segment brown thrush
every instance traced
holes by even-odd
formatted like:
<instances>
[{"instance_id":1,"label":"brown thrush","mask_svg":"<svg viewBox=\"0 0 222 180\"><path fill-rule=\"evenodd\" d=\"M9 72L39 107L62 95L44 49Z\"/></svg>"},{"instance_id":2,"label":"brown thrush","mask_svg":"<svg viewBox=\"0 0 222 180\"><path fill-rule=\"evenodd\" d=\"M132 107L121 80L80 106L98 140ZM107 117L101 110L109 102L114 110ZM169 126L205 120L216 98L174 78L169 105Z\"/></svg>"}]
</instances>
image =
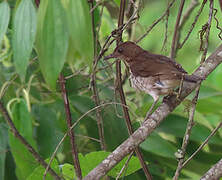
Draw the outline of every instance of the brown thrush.
<instances>
[{"instance_id":1,"label":"brown thrush","mask_svg":"<svg viewBox=\"0 0 222 180\"><path fill-rule=\"evenodd\" d=\"M192 75L188 75L186 71L182 67L181 65L177 63L173 60L165 56L156 54L146 51L137 45L133 42L128 41L123 43L116 47L113 53L103 58L105 60L112 58L116 58L123 59L126 63L130 70L130 78L132 87L145 92L152 96L154 100L154 102L148 112L146 118L150 115L156 103L158 102L160 95L168 95L172 93L175 88L179 86L182 81L194 83L201 79L196 76Z\"/></svg>"}]
</instances>

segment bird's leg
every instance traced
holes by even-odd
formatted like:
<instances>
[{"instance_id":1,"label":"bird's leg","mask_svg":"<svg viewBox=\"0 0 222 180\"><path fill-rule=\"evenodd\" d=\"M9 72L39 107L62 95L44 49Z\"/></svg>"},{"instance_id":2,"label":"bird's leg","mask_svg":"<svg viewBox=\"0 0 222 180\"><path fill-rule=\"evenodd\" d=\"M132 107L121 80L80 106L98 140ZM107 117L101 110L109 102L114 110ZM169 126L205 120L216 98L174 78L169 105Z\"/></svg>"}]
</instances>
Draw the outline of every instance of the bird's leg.
<instances>
[{"instance_id":1,"label":"bird's leg","mask_svg":"<svg viewBox=\"0 0 222 180\"><path fill-rule=\"evenodd\" d=\"M182 74L182 77L180 83L179 90L177 94L177 99L180 100L180 97L183 85L184 78L184 74Z\"/></svg>"},{"instance_id":2,"label":"bird's leg","mask_svg":"<svg viewBox=\"0 0 222 180\"><path fill-rule=\"evenodd\" d=\"M146 115L145 120L147 120L152 113L153 110L159 99L159 96L157 99L156 98L148 111Z\"/></svg>"}]
</instances>

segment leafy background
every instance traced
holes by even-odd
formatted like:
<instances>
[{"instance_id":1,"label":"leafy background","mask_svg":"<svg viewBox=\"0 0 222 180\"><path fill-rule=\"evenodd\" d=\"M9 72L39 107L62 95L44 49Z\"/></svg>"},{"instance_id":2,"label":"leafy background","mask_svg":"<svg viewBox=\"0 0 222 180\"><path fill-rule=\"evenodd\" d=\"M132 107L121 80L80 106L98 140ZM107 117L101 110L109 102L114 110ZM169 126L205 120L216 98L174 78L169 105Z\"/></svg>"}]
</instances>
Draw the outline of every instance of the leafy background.
<instances>
[{"instance_id":1,"label":"leafy background","mask_svg":"<svg viewBox=\"0 0 222 180\"><path fill-rule=\"evenodd\" d=\"M0 4L0 96L5 104L18 130L39 153L44 159L48 160L67 129L64 108L60 90L57 82L60 71L66 76L74 75L72 78L67 79L66 84L70 102L73 122L77 121L81 116L95 106L89 86L93 59L93 38L90 9L87 1L79 0L44 0L37 9L35 1L27 0L2 0ZM108 105L103 107L101 112L104 123L105 140L107 148L105 152L101 151L99 142L95 139L99 139L95 111L84 117L75 128L77 143L81 166L84 176L122 142L128 137L126 126L123 117L121 107L113 105ZM186 126L191 95L188 99L181 104L160 126L145 142L140 145L154 179L171 179L177 166L177 161L174 154L180 147ZM195 115L196 124L193 129L190 142L188 146L187 157L192 154L220 121L222 112L221 104L222 100L222 66L220 65L204 82L201 88ZM41 179L44 169L37 164L32 156L26 149L13 135L0 114L0 179ZM198 179L216 162L222 157L221 129L209 142L207 146L183 169L181 179ZM198 22L191 35L184 47L178 51L176 59L190 74L199 64L201 55L199 51L200 41L198 33L207 21L209 8L208 1ZM179 5L178 0L170 10L168 29L168 40L165 48L161 51L165 33L165 21L161 21L139 44L143 48L159 54L169 55L171 41ZM133 26L133 30L131 38L126 31L123 35L124 40L136 40L145 32L148 26L164 12L168 1L155 0L143 1L139 12L140 18ZM97 29L101 21L100 31L97 35L99 40L98 47L103 45L108 35L116 28L118 11L120 0L106 1L102 16L100 16L101 6L96 7L94 20ZM128 79L124 85L124 89L134 128L138 127L152 101L150 96L142 92L137 92L131 88ZM103 68L108 65L101 58L98 64L98 71L96 80L99 96L102 102L118 102L114 92L115 68ZM73 177L73 171L71 151L69 140L66 139L57 153L57 157L52 166L57 173L63 173L67 180ZM145 179L137 158L134 156L124 179ZM216 23L213 19L210 36L209 55L221 42L217 35L219 31L216 27ZM191 14L182 31L181 38L183 39L187 33L199 8L198 6ZM120 166L111 171L108 175L114 178L122 167ZM218 10L217 17L220 21L222 17L218 2L215 0L215 6ZM116 47L113 43L107 54ZM189 5L190 1L186 1L185 8ZM53 179L49 174L46 179ZM123 63L122 67L124 72L125 68Z\"/></svg>"}]
</instances>

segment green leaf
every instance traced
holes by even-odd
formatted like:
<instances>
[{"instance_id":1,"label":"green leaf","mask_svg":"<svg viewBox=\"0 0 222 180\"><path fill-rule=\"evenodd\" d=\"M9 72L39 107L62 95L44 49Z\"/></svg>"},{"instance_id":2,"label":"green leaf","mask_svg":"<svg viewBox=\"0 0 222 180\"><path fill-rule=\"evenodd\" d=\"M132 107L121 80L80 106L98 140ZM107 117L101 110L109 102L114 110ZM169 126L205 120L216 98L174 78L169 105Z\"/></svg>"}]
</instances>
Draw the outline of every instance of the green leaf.
<instances>
[{"instance_id":1,"label":"green leaf","mask_svg":"<svg viewBox=\"0 0 222 180\"><path fill-rule=\"evenodd\" d=\"M127 176L139 170L140 168L141 170L141 165L139 159L137 157L133 156L132 156L128 164L126 171L123 175L121 175L122 178L123 176L124 175ZM127 156L122 160L113 168L112 169L108 174L110 176L114 177L114 178L118 175L122 168L125 164L129 157L130 156Z\"/></svg>"},{"instance_id":2,"label":"green leaf","mask_svg":"<svg viewBox=\"0 0 222 180\"><path fill-rule=\"evenodd\" d=\"M64 65L68 48L68 35L66 22L65 11L62 5L60 0L45 0L41 1L38 14L37 40L36 43L37 51L40 63L40 67L47 84L49 84L52 89L55 89L56 85L56 81Z\"/></svg>"},{"instance_id":3,"label":"green leaf","mask_svg":"<svg viewBox=\"0 0 222 180\"><path fill-rule=\"evenodd\" d=\"M65 179L65 180L76 179L77 178L75 174L75 170L73 166L73 165L66 163L63 165L62 166L62 174Z\"/></svg>"},{"instance_id":4,"label":"green leaf","mask_svg":"<svg viewBox=\"0 0 222 180\"><path fill-rule=\"evenodd\" d=\"M187 118L182 117L177 115L171 114L166 118L156 130L158 132L162 132L173 135L177 137L183 138L187 124ZM192 129L192 133L191 134L190 139L199 143L204 141L207 136L211 133L211 130L207 128L207 127L197 123ZM208 143L211 144L216 144L220 145L221 144L221 140L218 136L217 134L210 139Z\"/></svg>"},{"instance_id":5,"label":"green leaf","mask_svg":"<svg viewBox=\"0 0 222 180\"><path fill-rule=\"evenodd\" d=\"M72 43L75 49L74 50L78 52L80 56L84 58L84 62L88 63L92 61L93 55L93 40L92 27L91 18L89 10L89 6L86 0L70 0L67 10L68 23L69 27L69 31L72 41Z\"/></svg>"},{"instance_id":6,"label":"green leaf","mask_svg":"<svg viewBox=\"0 0 222 180\"><path fill-rule=\"evenodd\" d=\"M206 99L202 99L198 100L197 106L196 107L197 111L201 112L203 114L209 114L209 113L213 114L217 114L221 115L221 105L220 107L221 102L215 102L212 98L208 98ZM221 97L217 97L218 99Z\"/></svg>"},{"instance_id":7,"label":"green leaf","mask_svg":"<svg viewBox=\"0 0 222 180\"><path fill-rule=\"evenodd\" d=\"M62 137L62 134L60 130L59 132L58 125L58 119L54 110L51 105L50 107L46 105L33 105L32 110L34 111L32 111L39 126L37 126L36 131L36 137L38 145L39 152L42 156L44 158L49 157L54 151L57 145Z\"/></svg>"},{"instance_id":8,"label":"green leaf","mask_svg":"<svg viewBox=\"0 0 222 180\"><path fill-rule=\"evenodd\" d=\"M13 23L13 39L12 43L13 51L13 57L16 70L23 80L25 79L26 71L33 46L35 38L36 32L36 25L37 21L36 16L36 11L32 1L28 0L22 0L17 9L15 15Z\"/></svg>"},{"instance_id":9,"label":"green leaf","mask_svg":"<svg viewBox=\"0 0 222 180\"><path fill-rule=\"evenodd\" d=\"M0 123L0 179L4 179L5 167L5 161L7 149L8 140L8 136L6 124L2 123Z\"/></svg>"},{"instance_id":10,"label":"green leaf","mask_svg":"<svg viewBox=\"0 0 222 180\"><path fill-rule=\"evenodd\" d=\"M45 173L45 168L44 168L40 165L39 165L26 180L38 180L43 179L44 171ZM55 158L52 162L50 167L57 173L59 173L59 167L58 163L56 159ZM46 180L54 180L54 179L48 172L45 179ZM50 160L46 160L47 164L49 161Z\"/></svg>"},{"instance_id":11,"label":"green leaf","mask_svg":"<svg viewBox=\"0 0 222 180\"><path fill-rule=\"evenodd\" d=\"M120 0L114 0L117 5L120 6Z\"/></svg>"},{"instance_id":12,"label":"green leaf","mask_svg":"<svg viewBox=\"0 0 222 180\"><path fill-rule=\"evenodd\" d=\"M175 153L177 149L172 144L168 142L156 133L154 131L149 137L149 138L144 141L140 146L142 149L153 153L164 157L171 158L175 158L174 153Z\"/></svg>"},{"instance_id":13,"label":"green leaf","mask_svg":"<svg viewBox=\"0 0 222 180\"><path fill-rule=\"evenodd\" d=\"M16 167L16 174L19 178L20 179L26 179L38 164L37 163L33 156L21 142L15 137L11 131L9 131L9 143L12 154L15 161ZM12 119L15 125L15 126L21 135L26 139L28 143L36 149L37 149L36 143L33 137L32 123L32 119L30 114L28 111L27 106L24 100L22 99L14 104L13 103L12 112Z\"/></svg>"},{"instance_id":14,"label":"green leaf","mask_svg":"<svg viewBox=\"0 0 222 180\"><path fill-rule=\"evenodd\" d=\"M10 9L8 4L7 1L2 1L4 2L0 3L0 48L1 50L1 45L3 38L5 34L6 33L10 18Z\"/></svg>"},{"instance_id":15,"label":"green leaf","mask_svg":"<svg viewBox=\"0 0 222 180\"><path fill-rule=\"evenodd\" d=\"M85 176L94 168L106 158L110 153L111 152L99 151L95 151L97 152L92 152L87 154L84 156L81 154L79 154L79 159L82 171L83 177ZM130 162L129 162L127 170L125 174L126 176L131 174L135 172L141 168L140 162L139 161L137 157L132 156ZM113 177L115 178L118 174L127 160L129 156L126 156L123 160L118 163L108 174L108 175Z\"/></svg>"}]
</instances>

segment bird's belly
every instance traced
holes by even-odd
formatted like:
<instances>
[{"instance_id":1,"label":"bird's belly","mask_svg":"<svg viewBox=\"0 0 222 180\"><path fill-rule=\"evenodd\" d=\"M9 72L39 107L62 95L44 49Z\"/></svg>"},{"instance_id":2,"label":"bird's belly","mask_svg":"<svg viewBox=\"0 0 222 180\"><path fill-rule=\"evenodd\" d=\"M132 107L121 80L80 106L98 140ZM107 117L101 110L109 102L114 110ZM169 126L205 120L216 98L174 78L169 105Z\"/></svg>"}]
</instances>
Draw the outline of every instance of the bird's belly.
<instances>
[{"instance_id":1,"label":"bird's belly","mask_svg":"<svg viewBox=\"0 0 222 180\"><path fill-rule=\"evenodd\" d=\"M130 79L132 87L141 91L145 91L145 92L149 93L149 91L153 88L154 84L153 79L152 77L148 77L144 78L144 77L135 76L131 74Z\"/></svg>"},{"instance_id":2,"label":"bird's belly","mask_svg":"<svg viewBox=\"0 0 222 180\"><path fill-rule=\"evenodd\" d=\"M161 77L156 77L149 76L151 77L146 77L134 76L132 73L130 76L130 79L132 87L141 91L143 91L149 94L155 99L156 99L161 95L166 95L171 93L175 87L177 87L180 83L180 81L175 80L171 80L161 79Z\"/></svg>"}]
</instances>

